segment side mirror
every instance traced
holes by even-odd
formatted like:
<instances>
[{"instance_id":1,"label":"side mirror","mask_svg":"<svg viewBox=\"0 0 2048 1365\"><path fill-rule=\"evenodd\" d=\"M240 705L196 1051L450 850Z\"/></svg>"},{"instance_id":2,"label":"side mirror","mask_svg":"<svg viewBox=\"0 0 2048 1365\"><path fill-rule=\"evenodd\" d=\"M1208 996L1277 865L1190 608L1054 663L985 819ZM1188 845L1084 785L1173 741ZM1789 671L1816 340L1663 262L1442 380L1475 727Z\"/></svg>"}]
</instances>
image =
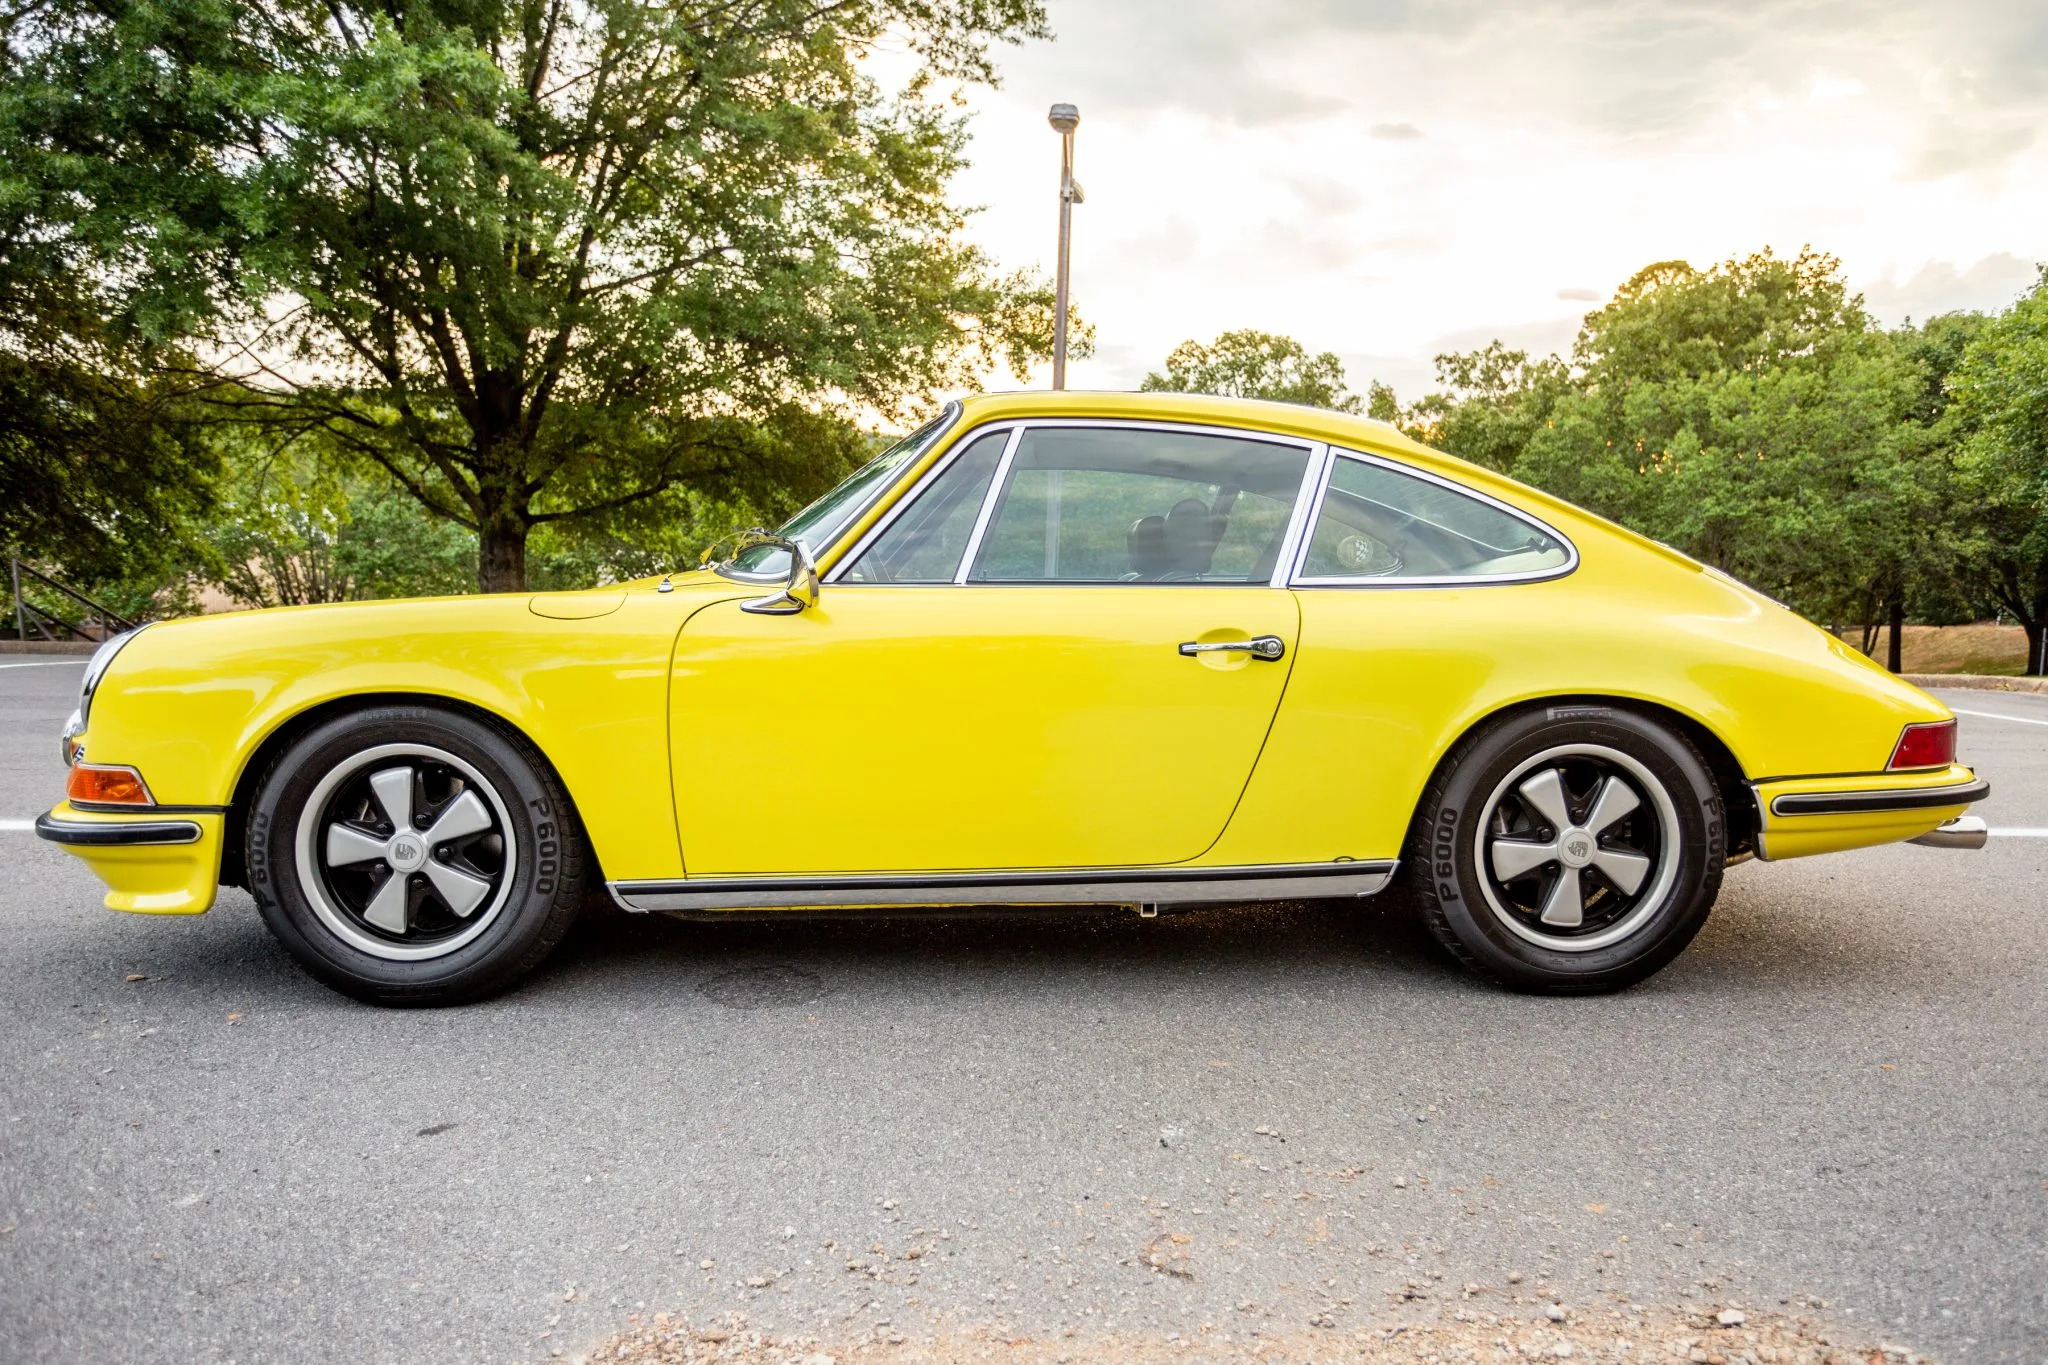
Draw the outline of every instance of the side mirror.
<instances>
[{"instance_id":1,"label":"side mirror","mask_svg":"<svg viewBox=\"0 0 2048 1365\"><path fill-rule=\"evenodd\" d=\"M811 554L801 542L782 537L764 534L752 534L747 537L748 546L766 544L782 549L790 555L788 580L780 590L765 596L743 602L740 609L753 614L787 615L799 613L817 604L820 594L819 574Z\"/></svg>"}]
</instances>

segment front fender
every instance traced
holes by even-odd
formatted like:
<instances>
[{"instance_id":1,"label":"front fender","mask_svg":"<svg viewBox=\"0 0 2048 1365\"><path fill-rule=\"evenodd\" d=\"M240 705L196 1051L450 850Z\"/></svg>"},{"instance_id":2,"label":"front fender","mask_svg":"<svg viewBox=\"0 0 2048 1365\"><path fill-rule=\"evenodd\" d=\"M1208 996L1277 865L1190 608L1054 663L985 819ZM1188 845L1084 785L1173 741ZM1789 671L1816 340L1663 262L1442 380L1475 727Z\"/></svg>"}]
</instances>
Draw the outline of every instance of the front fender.
<instances>
[{"instance_id":1,"label":"front fender","mask_svg":"<svg viewBox=\"0 0 2048 1365\"><path fill-rule=\"evenodd\" d=\"M675 876L682 870L669 777L666 707L672 643L690 609L730 588L689 591L629 590L616 611L570 619L530 611L527 595L430 599L249 612L165 623L143 633L122 652L95 699L84 743L93 761L133 765L142 772L160 804L222 809L229 805L245 772L283 728L321 707L367 697L452 701L489 713L526 736L551 763L577 806L600 861L610 876Z\"/></svg>"}]
</instances>

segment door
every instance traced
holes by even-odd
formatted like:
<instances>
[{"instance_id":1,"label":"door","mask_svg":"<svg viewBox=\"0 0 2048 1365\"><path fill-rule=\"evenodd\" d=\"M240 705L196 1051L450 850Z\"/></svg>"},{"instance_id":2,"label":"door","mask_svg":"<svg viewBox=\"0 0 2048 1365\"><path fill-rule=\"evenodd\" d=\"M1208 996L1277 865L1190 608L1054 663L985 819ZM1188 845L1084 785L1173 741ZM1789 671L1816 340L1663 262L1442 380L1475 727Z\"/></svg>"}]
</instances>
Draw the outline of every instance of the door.
<instances>
[{"instance_id":1,"label":"door","mask_svg":"<svg viewBox=\"0 0 2048 1365\"><path fill-rule=\"evenodd\" d=\"M1299 609L1271 579L1292 534L1309 445L1147 426L1029 426L969 441L857 549L811 609L789 616L749 615L733 600L693 615L678 639L670 721L685 869L694 876L1120 867L1182 862L1202 854L1223 831L1257 760L1294 661Z\"/></svg>"}]
</instances>

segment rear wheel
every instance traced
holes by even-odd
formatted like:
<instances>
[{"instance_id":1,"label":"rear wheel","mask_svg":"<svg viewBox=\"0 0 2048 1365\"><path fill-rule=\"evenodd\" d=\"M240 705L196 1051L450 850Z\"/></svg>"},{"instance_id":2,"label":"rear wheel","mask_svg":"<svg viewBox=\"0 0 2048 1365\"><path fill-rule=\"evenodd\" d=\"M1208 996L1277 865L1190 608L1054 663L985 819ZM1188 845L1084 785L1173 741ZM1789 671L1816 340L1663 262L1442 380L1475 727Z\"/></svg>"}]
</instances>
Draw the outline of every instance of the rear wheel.
<instances>
[{"instance_id":1,"label":"rear wheel","mask_svg":"<svg viewBox=\"0 0 2048 1365\"><path fill-rule=\"evenodd\" d=\"M564 937L584 896L586 858L573 810L546 765L525 741L469 716L425 707L380 707L340 716L313 729L282 754L265 775L249 817L247 856L252 891L267 924L293 956L317 978L358 998L386 1004L441 1004L474 1000L504 989L533 969Z\"/></svg>"},{"instance_id":2,"label":"rear wheel","mask_svg":"<svg viewBox=\"0 0 2048 1365\"><path fill-rule=\"evenodd\" d=\"M1719 791L1699 754L1684 736L1655 720L1621 708L1570 706L1521 713L1487 727L1459 744L1425 795L1411 841L1410 863L1422 881L1426 917L1438 939L1472 970L1503 985L1558 994L1619 989L1654 973L1680 953L1702 926L1717 895L1725 859L1725 823Z\"/></svg>"}]
</instances>

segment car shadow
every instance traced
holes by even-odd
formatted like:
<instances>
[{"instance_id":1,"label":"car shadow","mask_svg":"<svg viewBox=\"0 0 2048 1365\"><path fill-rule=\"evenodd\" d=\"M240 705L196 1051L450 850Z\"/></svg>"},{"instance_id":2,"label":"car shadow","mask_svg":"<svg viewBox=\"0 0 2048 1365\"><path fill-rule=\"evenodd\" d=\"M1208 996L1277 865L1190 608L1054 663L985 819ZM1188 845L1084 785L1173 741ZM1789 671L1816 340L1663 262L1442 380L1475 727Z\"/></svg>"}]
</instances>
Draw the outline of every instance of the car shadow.
<instances>
[{"instance_id":1,"label":"car shadow","mask_svg":"<svg viewBox=\"0 0 2048 1365\"><path fill-rule=\"evenodd\" d=\"M1218 990L1258 989L1266 983L1327 980L1374 992L1514 996L1475 980L1434 939L1411 892L1398 888L1373 898L1203 907L1144 919L1122 908L927 910L884 915L690 920L593 908L531 985L537 991L701 988L726 971L786 965L831 976L835 991L900 988L904 975L973 979L992 991L1060 978L1171 985L1199 980ZM1811 904L1789 914L1782 899L1731 881L1699 936L1669 967L1625 993L1774 998L1853 985L1889 991L1916 980L1927 967L1905 944L1875 930L1863 909L1846 903ZM1612 996L1570 997L1585 1003Z\"/></svg>"},{"instance_id":2,"label":"car shadow","mask_svg":"<svg viewBox=\"0 0 2048 1365\"><path fill-rule=\"evenodd\" d=\"M1392 890L1375 898L1206 907L1145 918L1121 908L926 910L887 914L684 920L593 903L558 951L506 1000L601 998L609 1003L693 993L722 1005L794 1003L804 990L789 973L809 974L833 994L895 998L910 984L996 994L1114 982L1119 989L1197 987L1228 992L1323 983L1382 994L1480 994L1513 999L1469 976L1432 937L1408 894ZM1702 934L1669 968L1629 992L1771 996L1849 984L1896 985L1926 968L1878 934L1860 931L1856 915L1786 915L1730 886ZM95 976L112 961L188 990L250 1002L340 1000L300 972L268 933L245 894L232 891L204 918L170 921L115 917L87 920L75 952L56 950Z\"/></svg>"},{"instance_id":3,"label":"car shadow","mask_svg":"<svg viewBox=\"0 0 2048 1365\"><path fill-rule=\"evenodd\" d=\"M1248 973L1361 966L1411 984L1468 981L1430 936L1410 906L1387 895L1371 900L1307 901L1170 910L1147 920L1126 907L927 909L884 914L830 915L791 913L778 918L686 919L592 907L535 983L544 988L601 975L618 983L687 979L691 973L784 961L839 975L940 971L991 976L1020 971L1169 978L1226 969Z\"/></svg>"}]
</instances>

